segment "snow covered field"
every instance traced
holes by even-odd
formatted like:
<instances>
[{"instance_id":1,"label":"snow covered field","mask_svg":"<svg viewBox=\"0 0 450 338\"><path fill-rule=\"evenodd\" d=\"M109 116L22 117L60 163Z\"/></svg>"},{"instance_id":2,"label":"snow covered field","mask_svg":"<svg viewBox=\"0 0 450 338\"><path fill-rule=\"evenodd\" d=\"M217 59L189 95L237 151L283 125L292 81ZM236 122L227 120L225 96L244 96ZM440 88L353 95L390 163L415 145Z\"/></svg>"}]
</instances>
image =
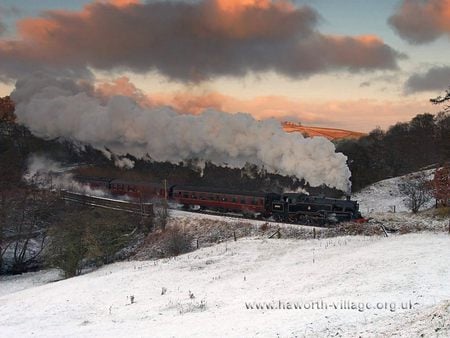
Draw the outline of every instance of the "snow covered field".
<instances>
[{"instance_id":1,"label":"snow covered field","mask_svg":"<svg viewBox=\"0 0 450 338\"><path fill-rule=\"evenodd\" d=\"M403 179L410 175L410 174L402 176L386 179L375 183L368 186L352 196L352 198L358 201L360 205L360 211L364 214L369 214L373 212L377 213L384 212L391 212L395 209L396 212L404 212L408 210L403 201L405 197L400 193L398 185L402 182ZM434 169L433 169L423 171L428 178L432 180L434 173ZM434 199L433 199L423 207L425 209L434 206Z\"/></svg>"},{"instance_id":2,"label":"snow covered field","mask_svg":"<svg viewBox=\"0 0 450 338\"><path fill-rule=\"evenodd\" d=\"M325 336L366 337L394 335L412 337L421 335L446 337L450 335L450 236L444 233L434 234L425 232L392 237L343 237L315 240L257 239L251 238L223 243L171 259L152 261L134 261L112 264L85 275L43 285L35 280L54 280L54 272L35 274L0 279L0 331L2 337L183 337L257 337ZM308 309L247 309L246 302L253 306L255 302L288 307L288 303L309 306L318 301L322 308ZM355 303L358 309L340 309L343 301ZM412 304L412 309L401 310L402 304ZM323 304L334 304L336 308L323 309ZM385 307L381 309L366 309L367 305ZM135 296L133 305L130 296Z\"/></svg>"}]
</instances>

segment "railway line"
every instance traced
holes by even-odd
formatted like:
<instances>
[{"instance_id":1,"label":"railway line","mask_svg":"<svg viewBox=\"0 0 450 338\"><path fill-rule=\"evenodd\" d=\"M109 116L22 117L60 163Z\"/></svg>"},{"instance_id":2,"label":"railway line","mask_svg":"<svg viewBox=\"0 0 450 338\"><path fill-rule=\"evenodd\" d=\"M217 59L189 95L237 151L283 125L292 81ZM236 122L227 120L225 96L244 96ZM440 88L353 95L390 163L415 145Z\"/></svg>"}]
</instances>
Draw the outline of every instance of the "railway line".
<instances>
[{"instance_id":1,"label":"railway line","mask_svg":"<svg viewBox=\"0 0 450 338\"><path fill-rule=\"evenodd\" d=\"M131 201L127 201L96 196L92 196L86 195L79 193L62 190L60 193L60 198L66 201L101 208L125 212L129 213L138 214L144 217L150 217L154 215L153 204L145 202L141 203Z\"/></svg>"}]
</instances>

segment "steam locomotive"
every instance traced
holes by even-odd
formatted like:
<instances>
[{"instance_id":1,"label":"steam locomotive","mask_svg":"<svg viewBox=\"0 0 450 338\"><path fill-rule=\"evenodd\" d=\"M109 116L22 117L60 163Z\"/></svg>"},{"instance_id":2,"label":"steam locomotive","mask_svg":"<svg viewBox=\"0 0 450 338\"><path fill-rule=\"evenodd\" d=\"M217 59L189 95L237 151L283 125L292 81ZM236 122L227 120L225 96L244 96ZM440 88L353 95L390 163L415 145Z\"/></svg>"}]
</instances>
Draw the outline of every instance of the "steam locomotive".
<instances>
[{"instance_id":1,"label":"steam locomotive","mask_svg":"<svg viewBox=\"0 0 450 338\"><path fill-rule=\"evenodd\" d=\"M110 178L76 176L75 179L82 184L86 185L93 189L108 191L111 195L128 197L145 201L156 199L164 199L179 204L185 209L198 210L206 210L229 213L238 213L247 217L267 219L271 218L284 222L306 224L332 224L344 221L362 221L358 203L348 197L344 200L318 196L312 196L301 193L285 193L236 191L219 188L181 185L172 185L150 182L136 182Z\"/></svg>"}]
</instances>

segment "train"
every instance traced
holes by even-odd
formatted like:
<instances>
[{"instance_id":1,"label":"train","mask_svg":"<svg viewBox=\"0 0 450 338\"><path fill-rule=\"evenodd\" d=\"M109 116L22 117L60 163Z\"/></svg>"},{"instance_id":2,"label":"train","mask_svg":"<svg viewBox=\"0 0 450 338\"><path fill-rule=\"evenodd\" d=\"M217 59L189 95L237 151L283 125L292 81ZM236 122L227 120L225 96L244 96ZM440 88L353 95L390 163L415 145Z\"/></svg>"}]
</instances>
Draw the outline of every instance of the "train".
<instances>
[{"instance_id":1,"label":"train","mask_svg":"<svg viewBox=\"0 0 450 338\"><path fill-rule=\"evenodd\" d=\"M248 218L270 219L283 222L302 224L312 224L317 225L334 224L345 221L351 221L360 222L364 220L361 215L357 201L351 200L349 196L345 199L338 199L321 196L313 196L302 193L283 193L229 190L222 188L185 185L170 185L167 181L161 182L131 181L115 178L76 176L73 178L80 183L92 189L98 189L109 192L113 196L124 196L142 201L149 201L157 199L166 200L180 206L184 209L190 210L207 211L222 213L237 213Z\"/></svg>"}]
</instances>

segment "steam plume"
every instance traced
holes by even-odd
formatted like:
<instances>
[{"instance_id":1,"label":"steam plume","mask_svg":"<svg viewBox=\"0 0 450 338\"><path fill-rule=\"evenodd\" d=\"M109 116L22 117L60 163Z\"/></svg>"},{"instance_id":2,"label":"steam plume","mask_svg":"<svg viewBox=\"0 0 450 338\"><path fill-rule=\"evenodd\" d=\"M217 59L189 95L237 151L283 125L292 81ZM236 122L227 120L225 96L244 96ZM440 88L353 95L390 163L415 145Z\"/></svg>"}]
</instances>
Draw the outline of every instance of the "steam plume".
<instances>
[{"instance_id":1,"label":"steam plume","mask_svg":"<svg viewBox=\"0 0 450 338\"><path fill-rule=\"evenodd\" d=\"M179 114L169 107L143 108L127 97L115 96L104 102L96 97L90 86L82 85L73 80L65 78L60 79L40 74L35 75L18 81L12 97L16 104L16 114L20 122L29 127L34 134L48 139L62 137L87 143L99 149L107 148L119 156L129 153L140 159L148 156L157 161L169 161L175 163L190 159L202 159L218 165L226 165L230 167L243 167L247 162L263 167L268 171L303 178L313 186L325 185L348 191L350 172L346 164L346 157L340 153L335 153L335 145L323 138L305 138L298 133L287 134L283 130L279 122L273 119L258 121L248 114L238 113L233 115L209 109L198 116Z\"/></svg>"},{"instance_id":2,"label":"steam plume","mask_svg":"<svg viewBox=\"0 0 450 338\"><path fill-rule=\"evenodd\" d=\"M93 189L74 180L72 174L67 171L73 168L71 168L62 166L61 164L50 159L44 156L33 154L28 159L28 163L27 172L25 173L23 178L26 182L34 184L41 188L52 189L61 189L68 190L94 196L106 196L107 192L97 189Z\"/></svg>"}]
</instances>

